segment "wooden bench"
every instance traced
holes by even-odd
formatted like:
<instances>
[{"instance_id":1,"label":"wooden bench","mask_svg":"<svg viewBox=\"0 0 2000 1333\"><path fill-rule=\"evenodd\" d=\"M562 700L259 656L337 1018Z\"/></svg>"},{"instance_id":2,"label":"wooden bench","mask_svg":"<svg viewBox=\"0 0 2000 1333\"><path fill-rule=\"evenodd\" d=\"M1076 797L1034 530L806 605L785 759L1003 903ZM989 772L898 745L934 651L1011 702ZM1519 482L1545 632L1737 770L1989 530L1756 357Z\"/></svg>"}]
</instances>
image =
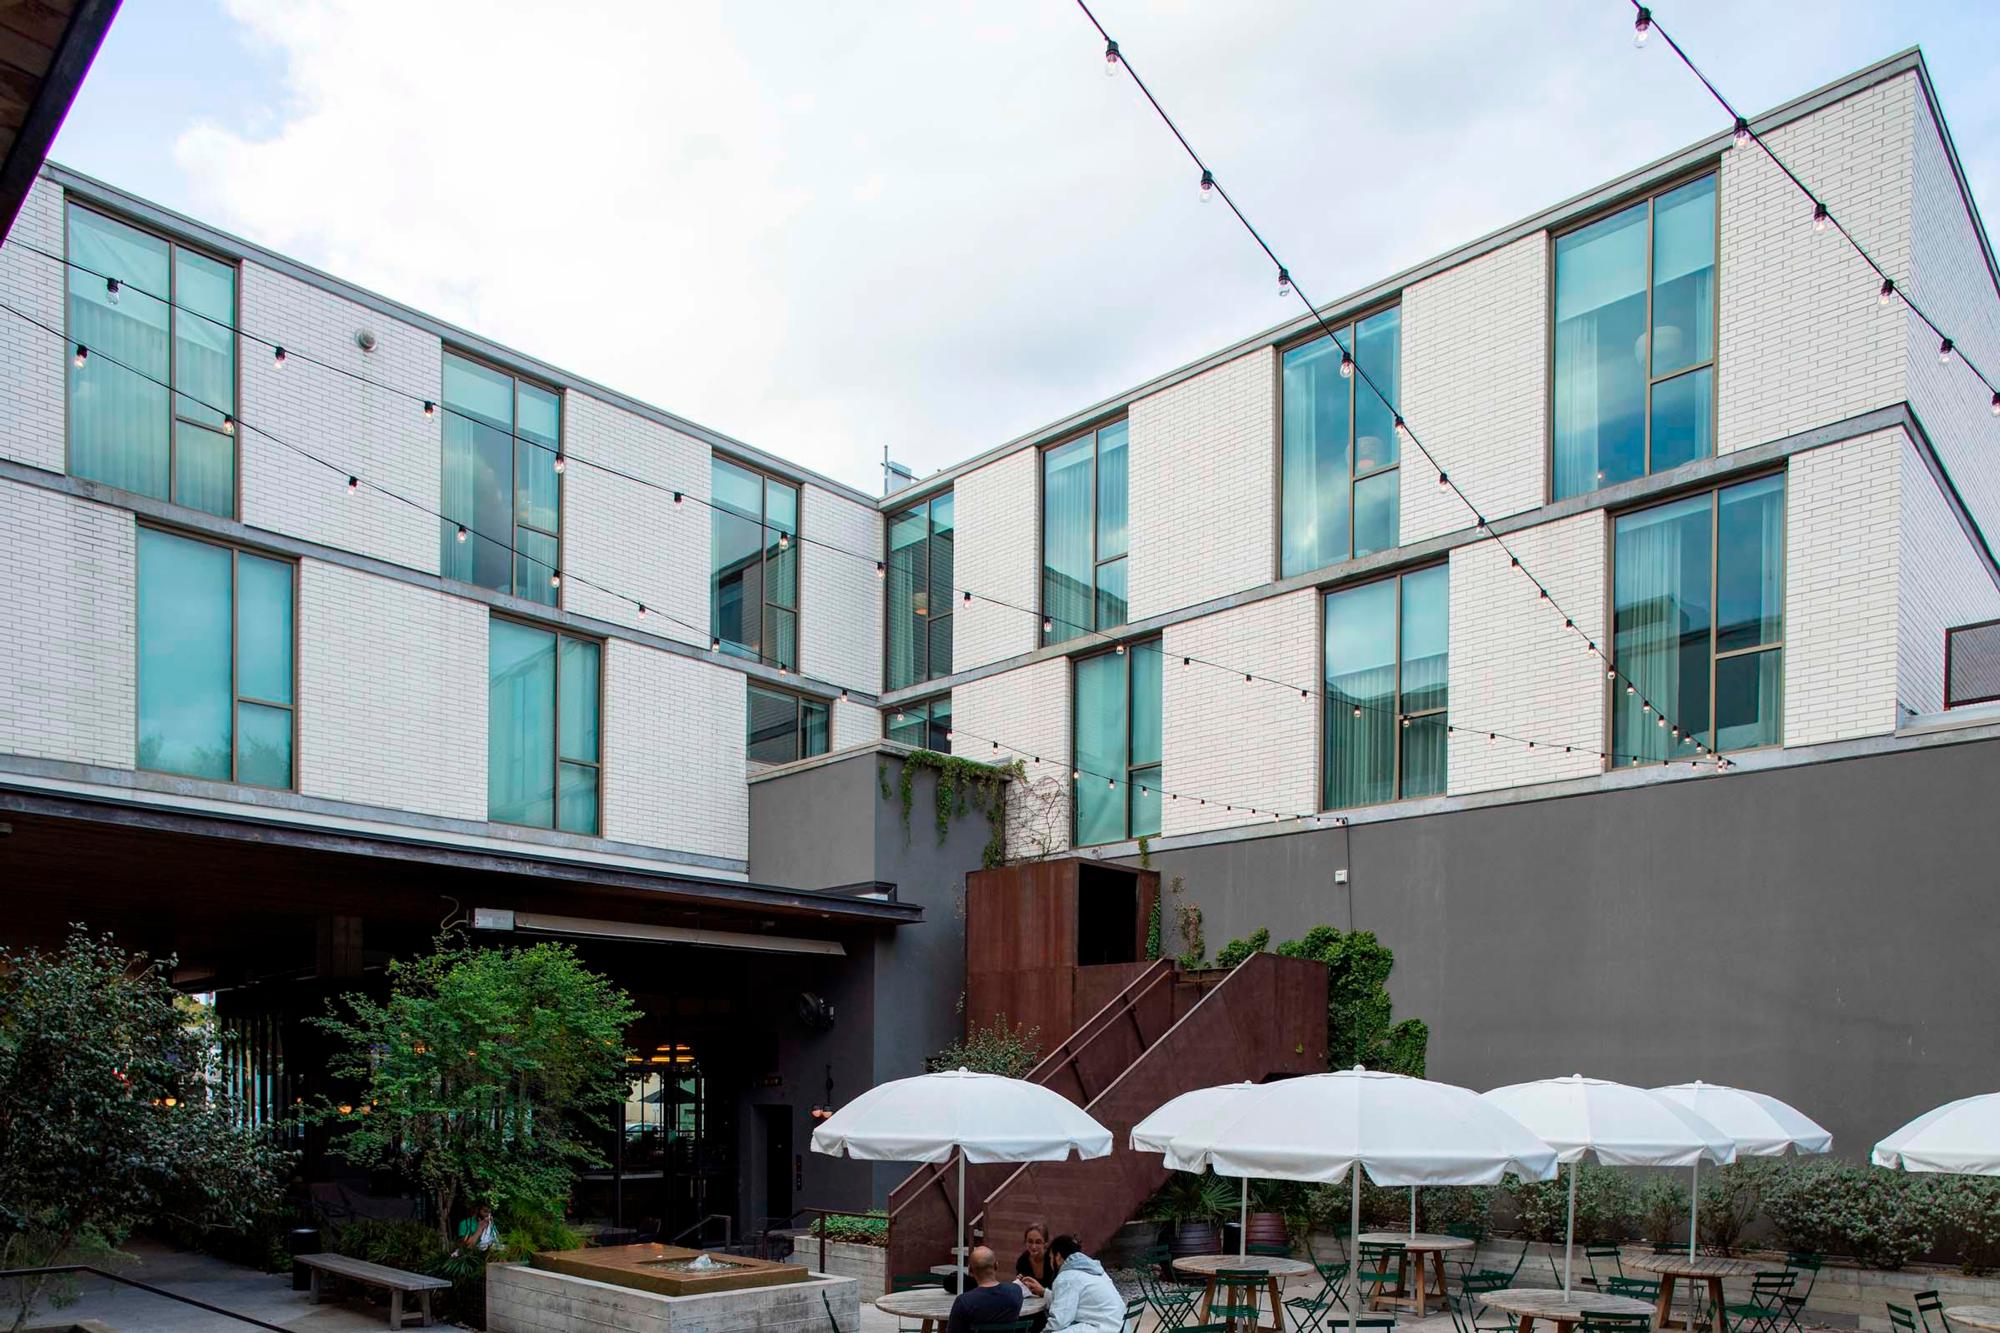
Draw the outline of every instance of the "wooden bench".
<instances>
[{"instance_id":1,"label":"wooden bench","mask_svg":"<svg viewBox=\"0 0 2000 1333\"><path fill-rule=\"evenodd\" d=\"M445 1279L413 1273L337 1254L307 1254L294 1256L294 1263L309 1269L311 1280L311 1299L316 1305L331 1297L342 1279L365 1287L385 1290L389 1297L389 1329L400 1330L404 1325L404 1295L411 1294L418 1296L421 1328L431 1325L431 1295L433 1291L450 1288L451 1283Z\"/></svg>"}]
</instances>

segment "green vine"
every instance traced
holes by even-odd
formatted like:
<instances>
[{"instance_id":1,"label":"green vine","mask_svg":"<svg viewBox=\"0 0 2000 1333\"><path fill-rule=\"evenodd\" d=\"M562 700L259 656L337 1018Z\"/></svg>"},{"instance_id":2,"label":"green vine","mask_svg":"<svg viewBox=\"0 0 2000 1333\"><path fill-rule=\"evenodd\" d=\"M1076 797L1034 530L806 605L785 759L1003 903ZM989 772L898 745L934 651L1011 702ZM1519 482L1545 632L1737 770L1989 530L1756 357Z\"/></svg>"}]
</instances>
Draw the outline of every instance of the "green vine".
<instances>
[{"instance_id":1,"label":"green vine","mask_svg":"<svg viewBox=\"0 0 2000 1333\"><path fill-rule=\"evenodd\" d=\"M1144 957L1150 960L1158 959L1162 954L1163 895L1156 884L1149 913ZM1142 870L1151 870L1149 838L1143 836L1138 839L1139 863Z\"/></svg>"},{"instance_id":2,"label":"green vine","mask_svg":"<svg viewBox=\"0 0 2000 1333\"><path fill-rule=\"evenodd\" d=\"M906 838L910 835L916 769L930 768L937 776L934 817L938 843L946 841L952 820L974 808L987 817L992 832L982 853L982 865L988 869L1002 864L1005 853L1005 791L1008 780L1025 781L1025 766L1019 759L1003 765L994 765L918 748L904 755L898 792ZM885 766L881 778L884 799L890 795Z\"/></svg>"}]
</instances>

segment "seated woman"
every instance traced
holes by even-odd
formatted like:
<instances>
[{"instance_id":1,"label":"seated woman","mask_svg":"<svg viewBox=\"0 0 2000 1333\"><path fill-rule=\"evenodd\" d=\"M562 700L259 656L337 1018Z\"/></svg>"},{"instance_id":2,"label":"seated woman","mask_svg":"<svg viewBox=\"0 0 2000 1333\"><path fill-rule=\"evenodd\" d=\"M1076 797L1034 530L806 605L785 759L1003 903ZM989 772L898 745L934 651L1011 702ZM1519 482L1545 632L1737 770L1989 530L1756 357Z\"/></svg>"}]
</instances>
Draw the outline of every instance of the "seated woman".
<instances>
[{"instance_id":1,"label":"seated woman","mask_svg":"<svg viewBox=\"0 0 2000 1333\"><path fill-rule=\"evenodd\" d=\"M1049 1233L1046 1224L1036 1221L1025 1229L1024 1236L1026 1247L1017 1259L1015 1271L1021 1286L1032 1295L1043 1296L1053 1277L1053 1269L1048 1256Z\"/></svg>"}]
</instances>

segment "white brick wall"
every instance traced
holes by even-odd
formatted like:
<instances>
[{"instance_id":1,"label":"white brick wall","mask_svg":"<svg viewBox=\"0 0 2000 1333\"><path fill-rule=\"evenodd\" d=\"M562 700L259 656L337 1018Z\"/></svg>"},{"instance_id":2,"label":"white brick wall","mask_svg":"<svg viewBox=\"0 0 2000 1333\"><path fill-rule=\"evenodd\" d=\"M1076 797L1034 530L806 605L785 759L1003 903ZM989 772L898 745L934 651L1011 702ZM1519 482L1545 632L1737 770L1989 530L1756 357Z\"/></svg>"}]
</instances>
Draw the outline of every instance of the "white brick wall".
<instances>
[{"instance_id":1,"label":"white brick wall","mask_svg":"<svg viewBox=\"0 0 2000 1333\"><path fill-rule=\"evenodd\" d=\"M1448 792L1461 794L1590 775L1604 768L1596 753L1604 749L1606 693L1603 664L1563 622L1565 611L1592 642L1605 645L1608 520L1600 509L1507 536L1522 561L1548 587L1561 612L1540 600L1533 585L1493 540L1454 550L1451 558L1449 720L1454 726L1536 740L1535 749L1459 730L1450 734L1448 753Z\"/></svg>"},{"instance_id":2,"label":"white brick wall","mask_svg":"<svg viewBox=\"0 0 2000 1333\"><path fill-rule=\"evenodd\" d=\"M1903 436L1894 429L1793 456L1788 467L1784 691L1784 739L1787 747L1887 732L1895 728L1898 675L1898 609Z\"/></svg>"},{"instance_id":3,"label":"white brick wall","mask_svg":"<svg viewBox=\"0 0 2000 1333\"><path fill-rule=\"evenodd\" d=\"M1128 561L1129 619L1135 621L1266 583L1276 573L1276 352L1261 348L1137 401L1130 408L1129 480L1130 552Z\"/></svg>"},{"instance_id":4,"label":"white brick wall","mask_svg":"<svg viewBox=\"0 0 2000 1333\"><path fill-rule=\"evenodd\" d=\"M883 519L879 512L809 484L803 488L801 531L813 538L801 549L801 668L803 675L869 693L879 692L882 683L883 583L875 577L874 562L883 547Z\"/></svg>"},{"instance_id":5,"label":"white brick wall","mask_svg":"<svg viewBox=\"0 0 2000 1333\"><path fill-rule=\"evenodd\" d=\"M1071 670L1068 658L1055 658L958 686L952 691L954 726L967 734L964 742L954 741L955 752L977 756L991 739L1002 743L1002 761L1020 756L1026 770L1026 791L1017 785L1008 792L1007 856L1012 857L1041 855L1066 849L1070 841L1073 801L1069 782Z\"/></svg>"},{"instance_id":6,"label":"white brick wall","mask_svg":"<svg viewBox=\"0 0 2000 1333\"><path fill-rule=\"evenodd\" d=\"M239 431L242 518L249 525L364 554L433 574L439 570L440 533L437 519L365 487L351 495L345 490L345 470L433 509L440 507L443 415L425 421L420 403L304 361L305 355L433 401L441 396L441 353L438 338L259 265L241 265L242 330L285 345L291 356L280 370L266 344L239 337L243 430ZM362 353L354 335L366 328L379 340L373 353ZM333 471L300 455L302 448L335 465Z\"/></svg>"},{"instance_id":7,"label":"white brick wall","mask_svg":"<svg viewBox=\"0 0 2000 1333\"><path fill-rule=\"evenodd\" d=\"M301 561L298 619L299 722L298 787L306 795L471 820L486 819L488 612L474 602L323 562Z\"/></svg>"},{"instance_id":8,"label":"white brick wall","mask_svg":"<svg viewBox=\"0 0 2000 1333\"><path fill-rule=\"evenodd\" d=\"M1292 815L1318 810L1319 593L1306 589L1169 627L1163 634L1163 787L1176 795L1162 806L1163 835L1170 836L1253 822L1242 806ZM1202 658L1241 669L1230 672L1198 663L1182 668L1182 657ZM1241 671L1290 685L1243 680ZM1299 689L1314 690L1312 698L1300 698Z\"/></svg>"},{"instance_id":9,"label":"white brick wall","mask_svg":"<svg viewBox=\"0 0 2000 1333\"><path fill-rule=\"evenodd\" d=\"M0 253L0 300L58 332L54 334L0 310L0 404L0 455L57 473L65 470L64 402L67 361L60 331L66 329L63 264L26 250L26 244L55 256L65 254L63 191L48 181L37 177Z\"/></svg>"},{"instance_id":10,"label":"white brick wall","mask_svg":"<svg viewBox=\"0 0 2000 1333\"><path fill-rule=\"evenodd\" d=\"M32 573L17 569L0 582L0 752L123 768L133 767L135 744L135 526L129 513L10 482L0 482L0 545L17 555L33 552L37 563Z\"/></svg>"},{"instance_id":11,"label":"white brick wall","mask_svg":"<svg viewBox=\"0 0 2000 1333\"><path fill-rule=\"evenodd\" d=\"M1924 99L1915 99L1914 170L1909 271L1890 267L1916 300L1990 376L2000 370L2000 300L1938 130ZM1947 365L1937 361L1938 338L1914 316L1908 316L1908 398L1967 508L1992 544L2000 545L2000 468L1993 462L2000 429L1992 414L1990 394L1959 358Z\"/></svg>"},{"instance_id":12,"label":"white brick wall","mask_svg":"<svg viewBox=\"0 0 2000 1333\"><path fill-rule=\"evenodd\" d=\"M1402 296L1403 412L1426 446L1489 520L1536 508L1544 499L1547 449L1548 236L1539 232L1409 287ZM1401 470L1401 540L1405 545L1471 526L1474 520L1451 490L1437 486L1437 471L1413 448L1406 450Z\"/></svg>"},{"instance_id":13,"label":"white brick wall","mask_svg":"<svg viewBox=\"0 0 2000 1333\"><path fill-rule=\"evenodd\" d=\"M955 576L959 587L974 590L975 601L959 608L954 623L954 669L961 672L1032 650L1040 640L1038 616L1012 607L1040 608L1039 451L1023 450L961 476L955 484ZM985 600L989 595L1011 604L1005 607Z\"/></svg>"},{"instance_id":14,"label":"white brick wall","mask_svg":"<svg viewBox=\"0 0 2000 1333\"><path fill-rule=\"evenodd\" d=\"M1898 599L1897 703L1903 713L1932 713L1943 708L1944 634L1950 626L2000 618L2000 592L1989 573L1987 562L1966 536L1948 502L1912 442L1901 447L1901 502L1898 564L1901 581Z\"/></svg>"},{"instance_id":15,"label":"white brick wall","mask_svg":"<svg viewBox=\"0 0 2000 1333\"><path fill-rule=\"evenodd\" d=\"M742 859L748 856L748 803L745 750L747 696L740 672L614 639L606 645L603 771L603 833L610 839L689 852Z\"/></svg>"},{"instance_id":16,"label":"white brick wall","mask_svg":"<svg viewBox=\"0 0 2000 1333\"><path fill-rule=\"evenodd\" d=\"M832 705L830 749L839 750L873 743L883 738L882 714L878 709L850 700L836 700Z\"/></svg>"},{"instance_id":17,"label":"white brick wall","mask_svg":"<svg viewBox=\"0 0 2000 1333\"><path fill-rule=\"evenodd\" d=\"M563 604L568 610L702 647L709 642L710 509L711 452L708 446L679 432L573 390L564 394L564 445L574 460L564 471L563 563L576 578L564 581ZM650 614L641 622L634 604L585 584L584 580L646 603ZM592 465L593 461L654 484L648 487ZM676 507L670 493L676 489L689 497Z\"/></svg>"},{"instance_id":18,"label":"white brick wall","mask_svg":"<svg viewBox=\"0 0 2000 1333\"><path fill-rule=\"evenodd\" d=\"M1836 233L1813 230L1810 204L1755 145L1725 151L1721 167L1718 453L1745 448L1903 399L1906 328L1901 311L1878 304L1879 281ZM1857 94L1771 133L1769 143L1891 273L1902 273L1908 263L1912 124L1917 75L1910 73Z\"/></svg>"}]
</instances>

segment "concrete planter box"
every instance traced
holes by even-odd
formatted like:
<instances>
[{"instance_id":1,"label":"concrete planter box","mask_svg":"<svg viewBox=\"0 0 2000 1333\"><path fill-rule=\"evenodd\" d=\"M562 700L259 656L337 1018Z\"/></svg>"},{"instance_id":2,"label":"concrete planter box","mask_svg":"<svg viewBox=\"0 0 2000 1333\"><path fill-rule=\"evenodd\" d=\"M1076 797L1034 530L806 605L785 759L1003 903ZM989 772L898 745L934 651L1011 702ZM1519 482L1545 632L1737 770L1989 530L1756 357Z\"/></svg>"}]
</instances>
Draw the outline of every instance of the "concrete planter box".
<instances>
[{"instance_id":1,"label":"concrete planter box","mask_svg":"<svg viewBox=\"0 0 2000 1333\"><path fill-rule=\"evenodd\" d=\"M887 1250L882 1247L849 1242L826 1241L826 1260L822 1269L819 1242L809 1233L793 1234L790 1261L829 1275L854 1279L869 1300L888 1291Z\"/></svg>"},{"instance_id":2,"label":"concrete planter box","mask_svg":"<svg viewBox=\"0 0 2000 1333\"><path fill-rule=\"evenodd\" d=\"M486 1327L490 1333L605 1333L609 1328L636 1333L710 1333L754 1329L764 1333L827 1333L827 1301L841 1329L859 1327L859 1291L854 1279L816 1274L808 1281L690 1296L671 1297L515 1264L492 1265L486 1271Z\"/></svg>"}]
</instances>

